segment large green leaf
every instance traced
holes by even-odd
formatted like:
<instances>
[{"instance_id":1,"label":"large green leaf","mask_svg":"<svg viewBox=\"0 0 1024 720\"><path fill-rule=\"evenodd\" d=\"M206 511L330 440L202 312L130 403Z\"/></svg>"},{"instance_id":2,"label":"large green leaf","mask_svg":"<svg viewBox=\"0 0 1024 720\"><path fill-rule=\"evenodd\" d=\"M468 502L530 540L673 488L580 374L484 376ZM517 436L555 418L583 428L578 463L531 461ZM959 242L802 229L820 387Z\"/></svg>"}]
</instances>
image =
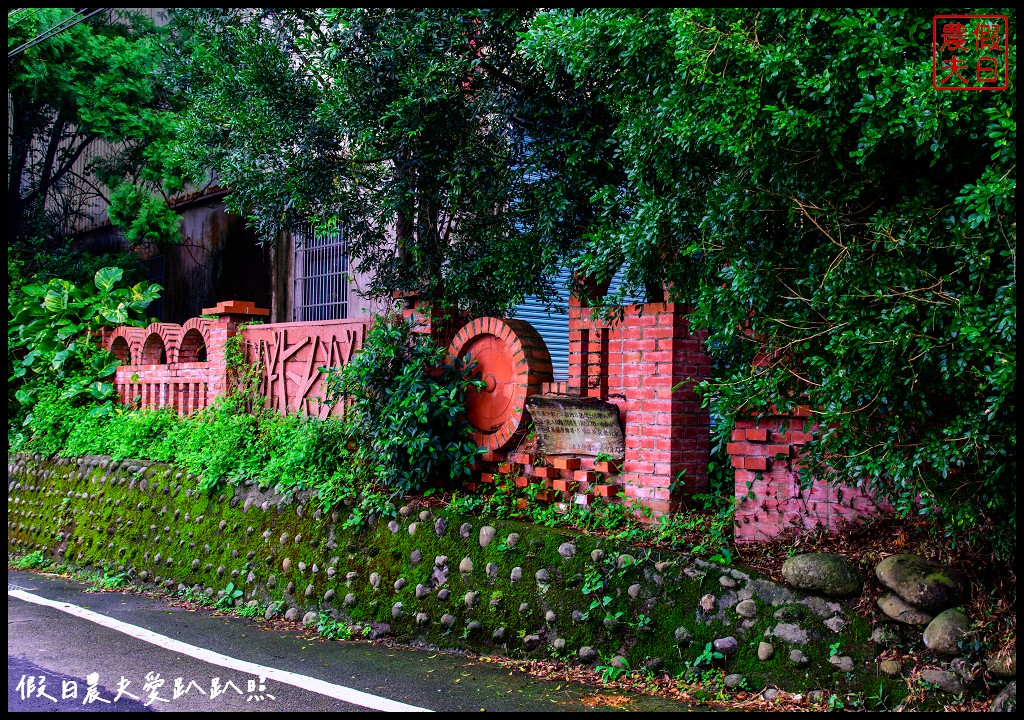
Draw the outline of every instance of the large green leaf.
<instances>
[{"instance_id":1,"label":"large green leaf","mask_svg":"<svg viewBox=\"0 0 1024 720\"><path fill-rule=\"evenodd\" d=\"M94 281L97 288L103 292L109 292L122 278L124 273L123 269L116 267L103 267L95 273Z\"/></svg>"}]
</instances>

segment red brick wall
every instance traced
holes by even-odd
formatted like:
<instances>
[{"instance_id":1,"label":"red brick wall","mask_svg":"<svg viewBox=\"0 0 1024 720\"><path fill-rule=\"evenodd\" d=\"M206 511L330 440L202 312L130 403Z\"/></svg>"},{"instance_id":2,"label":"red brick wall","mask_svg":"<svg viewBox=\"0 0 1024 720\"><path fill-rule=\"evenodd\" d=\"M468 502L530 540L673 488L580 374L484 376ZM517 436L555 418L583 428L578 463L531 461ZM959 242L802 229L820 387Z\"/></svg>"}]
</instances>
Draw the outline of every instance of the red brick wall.
<instances>
[{"instance_id":1,"label":"red brick wall","mask_svg":"<svg viewBox=\"0 0 1024 720\"><path fill-rule=\"evenodd\" d=\"M822 526L831 531L836 530L842 522L854 521L892 508L872 499L870 495L858 488L835 487L823 479L815 479L808 488L801 488L795 465L799 464L801 448L817 429L808 410L800 409L788 415L774 415L758 419L736 419L731 443L727 446L735 472L735 495L737 503L735 537L737 543L753 542L770 539L789 529L806 530Z\"/></svg>"},{"instance_id":2,"label":"red brick wall","mask_svg":"<svg viewBox=\"0 0 1024 720\"><path fill-rule=\"evenodd\" d=\"M625 429L625 458L617 480L627 496L659 513L677 509L684 498L708 490L707 466L710 454L709 416L694 390L694 382L709 377L709 359L703 349L701 335L691 332L684 307L674 303L656 303L625 307L622 321L614 324L591 318L591 311L571 301L569 311L570 349L568 393L600 398L618 405ZM681 472L682 484L671 489Z\"/></svg>"}]
</instances>

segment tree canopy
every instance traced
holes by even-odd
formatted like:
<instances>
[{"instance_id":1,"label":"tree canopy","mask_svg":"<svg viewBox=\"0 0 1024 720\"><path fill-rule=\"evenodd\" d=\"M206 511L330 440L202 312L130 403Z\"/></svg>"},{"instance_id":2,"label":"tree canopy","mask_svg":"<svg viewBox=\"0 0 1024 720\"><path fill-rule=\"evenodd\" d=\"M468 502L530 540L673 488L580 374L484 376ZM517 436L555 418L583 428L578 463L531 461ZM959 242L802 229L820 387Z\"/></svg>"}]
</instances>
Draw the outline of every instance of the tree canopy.
<instances>
[{"instance_id":1,"label":"tree canopy","mask_svg":"<svg viewBox=\"0 0 1024 720\"><path fill-rule=\"evenodd\" d=\"M593 113L604 111L584 90L568 83L557 97L517 49L519 34L528 30L532 9L221 9L186 11L175 18L181 51L173 63L176 87L190 99L180 151L198 169L210 166L230 189L229 207L248 216L265 242L306 222L343 224L353 258L372 279L371 293L384 296L396 290L413 291L476 313L501 312L525 294L548 295L560 261L577 245L590 208L589 193L569 180L562 143L577 141L556 131L570 117L577 126L603 126ZM584 158L573 156L595 177L611 168L610 155Z\"/></svg>"},{"instance_id":2,"label":"tree canopy","mask_svg":"<svg viewBox=\"0 0 1024 720\"><path fill-rule=\"evenodd\" d=\"M163 140L169 139L173 118L160 91L157 72L162 58L158 29L146 14L113 8L98 13L52 8L21 8L8 13L8 51L9 137L7 222L9 249L31 265L60 247L93 198L110 199L110 189L149 186L148 195L171 175L166 170ZM139 225L137 212L124 219L125 226L144 236L153 223ZM166 202L152 212L167 226ZM177 234L176 224L169 236Z\"/></svg>"},{"instance_id":3,"label":"tree canopy","mask_svg":"<svg viewBox=\"0 0 1024 720\"><path fill-rule=\"evenodd\" d=\"M709 333L708 345L731 363L706 389L724 415L807 404L823 429L811 450L810 470L844 482L866 483L908 513L941 508L948 522L997 528L1005 549L1015 543L1015 14L1009 10L1009 90L941 93L932 87L932 11L900 9L603 9L545 12L536 18L522 48L552 79L565 72L591 88L614 116L613 144L626 181L597 188L592 199L601 207L587 233L584 265L600 273L613 255L631 258L628 280L635 286L652 279L670 284L670 297L692 305L694 322Z\"/></svg>"}]
</instances>

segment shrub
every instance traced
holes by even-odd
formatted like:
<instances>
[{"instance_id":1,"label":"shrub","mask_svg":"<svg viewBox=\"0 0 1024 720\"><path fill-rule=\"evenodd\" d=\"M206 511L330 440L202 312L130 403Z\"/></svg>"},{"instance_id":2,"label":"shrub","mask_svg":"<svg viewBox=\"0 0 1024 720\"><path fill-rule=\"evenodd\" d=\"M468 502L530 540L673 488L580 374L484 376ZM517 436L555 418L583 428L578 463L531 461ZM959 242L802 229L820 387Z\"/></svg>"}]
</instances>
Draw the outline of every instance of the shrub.
<instances>
[{"instance_id":1,"label":"shrub","mask_svg":"<svg viewBox=\"0 0 1024 720\"><path fill-rule=\"evenodd\" d=\"M346 366L325 370L325 397L328 404L344 403L345 410L339 435L345 442L342 451L344 458L343 473L358 486L375 484L400 493L421 488L434 479L454 479L469 473L469 466L478 452L476 444L470 440L469 427L463 415L465 391L481 384L470 377L470 367L456 359L448 359L445 348L437 345L428 335L417 333L409 322L396 317L377 317L367 336L363 347ZM329 502L337 491L332 484L323 488L322 496ZM335 477L334 482L347 478Z\"/></svg>"}]
</instances>

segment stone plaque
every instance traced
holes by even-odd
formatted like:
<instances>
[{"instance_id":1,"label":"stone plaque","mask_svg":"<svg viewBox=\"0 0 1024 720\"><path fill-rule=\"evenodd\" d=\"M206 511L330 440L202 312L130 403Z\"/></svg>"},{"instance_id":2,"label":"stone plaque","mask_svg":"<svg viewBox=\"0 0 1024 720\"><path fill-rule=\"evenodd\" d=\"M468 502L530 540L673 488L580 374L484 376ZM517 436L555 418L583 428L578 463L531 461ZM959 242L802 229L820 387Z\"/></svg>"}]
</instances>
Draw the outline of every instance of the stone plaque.
<instances>
[{"instance_id":1,"label":"stone plaque","mask_svg":"<svg viewBox=\"0 0 1024 720\"><path fill-rule=\"evenodd\" d=\"M540 447L546 455L575 455L594 456L603 453L616 460L624 459L624 436L619 417L619 410L616 405L594 398L576 398L546 395L534 395L526 398L526 405L534 422Z\"/></svg>"}]
</instances>

